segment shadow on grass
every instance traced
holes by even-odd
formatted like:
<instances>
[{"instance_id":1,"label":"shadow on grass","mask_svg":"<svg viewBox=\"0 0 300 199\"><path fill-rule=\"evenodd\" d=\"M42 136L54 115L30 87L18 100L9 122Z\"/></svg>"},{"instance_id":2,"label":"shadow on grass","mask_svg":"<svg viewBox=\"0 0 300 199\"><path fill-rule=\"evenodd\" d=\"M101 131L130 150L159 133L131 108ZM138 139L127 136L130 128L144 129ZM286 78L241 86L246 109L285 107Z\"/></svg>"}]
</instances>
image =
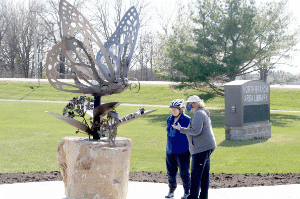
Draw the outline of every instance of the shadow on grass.
<instances>
[{"instance_id":1,"label":"shadow on grass","mask_svg":"<svg viewBox=\"0 0 300 199\"><path fill-rule=\"evenodd\" d=\"M224 128L225 124L225 109L218 109L214 110L209 110L211 114L211 120L213 128Z\"/></svg>"},{"instance_id":2,"label":"shadow on grass","mask_svg":"<svg viewBox=\"0 0 300 199\"><path fill-rule=\"evenodd\" d=\"M237 147L250 145L266 142L268 141L268 138L264 139L247 140L240 141L234 140L225 140L221 142L221 143L217 145L223 147Z\"/></svg>"},{"instance_id":3,"label":"shadow on grass","mask_svg":"<svg viewBox=\"0 0 300 199\"><path fill-rule=\"evenodd\" d=\"M288 126L295 121L300 121L300 116L286 113L276 113L278 114L271 113L271 120L272 126L276 127L278 126L283 127ZM234 140L225 140L221 142L218 146L225 147L237 147L251 145L266 142L269 140L267 139L257 139L253 140L238 141ZM213 128L224 128L225 124L225 116L224 109L218 109L216 110L210 110ZM166 121L169 116L169 114L151 114L147 116L147 119L151 120L151 122L156 123L166 122ZM188 115L192 116L192 113Z\"/></svg>"},{"instance_id":4,"label":"shadow on grass","mask_svg":"<svg viewBox=\"0 0 300 199\"><path fill-rule=\"evenodd\" d=\"M153 123L157 123L164 122L166 127L167 123L167 120L170 115L171 114L150 114L146 116L147 118L147 120L149 120Z\"/></svg>"},{"instance_id":5,"label":"shadow on grass","mask_svg":"<svg viewBox=\"0 0 300 199\"><path fill-rule=\"evenodd\" d=\"M33 86L28 87L33 90L30 91L30 92L21 98L19 99L22 100L30 95L40 87L41 86L37 86L35 89Z\"/></svg>"},{"instance_id":6,"label":"shadow on grass","mask_svg":"<svg viewBox=\"0 0 300 199\"><path fill-rule=\"evenodd\" d=\"M224 109L222 110L210 110L211 115L211 119L213 128L223 128L225 125ZM148 120L149 120L154 123L165 122L165 126L166 125L167 119L170 115L171 114L155 114L155 111L154 114L150 114L146 116ZM192 117L192 113L186 113L191 117Z\"/></svg>"},{"instance_id":7,"label":"shadow on grass","mask_svg":"<svg viewBox=\"0 0 300 199\"><path fill-rule=\"evenodd\" d=\"M289 126L289 124L293 123L293 121L300 121L300 116L296 115L289 114L285 113L283 114L275 113L277 114L271 113L271 120L272 126L284 127Z\"/></svg>"},{"instance_id":8,"label":"shadow on grass","mask_svg":"<svg viewBox=\"0 0 300 199\"><path fill-rule=\"evenodd\" d=\"M271 122L273 127L288 127L293 123L300 120L300 116L294 114L284 113L275 113L277 114L271 113ZM267 139L257 139L253 140L238 141L234 140L225 140L221 142L218 146L227 147L237 147L242 146L251 145L259 143L267 142L269 140Z\"/></svg>"},{"instance_id":9,"label":"shadow on grass","mask_svg":"<svg viewBox=\"0 0 300 199\"><path fill-rule=\"evenodd\" d=\"M284 127L288 126L295 121L300 121L300 115L292 114L287 113L289 112L286 112L282 113L271 113L271 120L272 126ZM218 109L214 110L209 110L211 113L212 126L218 128L224 128L225 124L225 109Z\"/></svg>"}]
</instances>

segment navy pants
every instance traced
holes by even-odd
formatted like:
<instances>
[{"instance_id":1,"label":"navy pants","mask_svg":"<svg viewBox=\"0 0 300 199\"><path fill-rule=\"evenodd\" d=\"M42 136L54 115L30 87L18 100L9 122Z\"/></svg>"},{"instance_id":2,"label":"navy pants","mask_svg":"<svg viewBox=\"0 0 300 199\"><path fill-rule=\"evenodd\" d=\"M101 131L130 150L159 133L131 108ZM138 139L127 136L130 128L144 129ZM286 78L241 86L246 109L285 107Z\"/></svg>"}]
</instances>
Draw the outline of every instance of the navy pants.
<instances>
[{"instance_id":1,"label":"navy pants","mask_svg":"<svg viewBox=\"0 0 300 199\"><path fill-rule=\"evenodd\" d=\"M184 191L187 195L188 194L190 189L190 175L189 171L190 163L190 152L188 151L182 154L170 154L166 153L166 163L170 192L174 192L177 186L176 176L177 176L178 169L179 167L180 175L181 179L182 179Z\"/></svg>"},{"instance_id":2,"label":"navy pants","mask_svg":"<svg viewBox=\"0 0 300 199\"><path fill-rule=\"evenodd\" d=\"M195 154L192 155L191 176L191 185L190 194L188 198L189 199L198 199L198 197L201 199L207 199L208 197L208 192L210 180L209 172L210 170L210 156L213 151L214 150L210 150ZM199 196L200 188L201 189L200 198Z\"/></svg>"}]
</instances>

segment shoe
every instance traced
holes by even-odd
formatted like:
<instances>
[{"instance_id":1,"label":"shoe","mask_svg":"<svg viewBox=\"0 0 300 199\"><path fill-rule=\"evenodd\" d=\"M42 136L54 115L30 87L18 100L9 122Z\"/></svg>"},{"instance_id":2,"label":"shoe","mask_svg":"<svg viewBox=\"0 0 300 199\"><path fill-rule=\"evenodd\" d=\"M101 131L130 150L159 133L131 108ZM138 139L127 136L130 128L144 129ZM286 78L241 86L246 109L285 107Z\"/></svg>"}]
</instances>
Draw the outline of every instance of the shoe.
<instances>
[{"instance_id":1,"label":"shoe","mask_svg":"<svg viewBox=\"0 0 300 199\"><path fill-rule=\"evenodd\" d=\"M170 193L166 196L164 197L167 198L173 198L174 196L174 192L168 192Z\"/></svg>"},{"instance_id":2,"label":"shoe","mask_svg":"<svg viewBox=\"0 0 300 199\"><path fill-rule=\"evenodd\" d=\"M187 199L190 194L185 194L180 198L183 199Z\"/></svg>"}]
</instances>

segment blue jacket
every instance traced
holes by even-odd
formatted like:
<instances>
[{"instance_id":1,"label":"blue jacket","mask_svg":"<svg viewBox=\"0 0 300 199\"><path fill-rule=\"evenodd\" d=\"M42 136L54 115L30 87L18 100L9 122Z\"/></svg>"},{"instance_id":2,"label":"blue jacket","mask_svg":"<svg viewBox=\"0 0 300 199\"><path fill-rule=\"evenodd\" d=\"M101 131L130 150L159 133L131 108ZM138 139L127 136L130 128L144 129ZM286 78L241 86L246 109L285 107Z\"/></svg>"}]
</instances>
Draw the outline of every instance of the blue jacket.
<instances>
[{"instance_id":1,"label":"blue jacket","mask_svg":"<svg viewBox=\"0 0 300 199\"><path fill-rule=\"evenodd\" d=\"M172 154L181 154L186 152L189 150L189 146L187 138L185 134L180 133L180 131L173 128L172 126L174 122L174 117L172 114L167 120L167 145L166 149L167 153ZM179 123L183 127L188 127L188 126L190 122L190 117L184 113L183 112L176 123Z\"/></svg>"}]
</instances>

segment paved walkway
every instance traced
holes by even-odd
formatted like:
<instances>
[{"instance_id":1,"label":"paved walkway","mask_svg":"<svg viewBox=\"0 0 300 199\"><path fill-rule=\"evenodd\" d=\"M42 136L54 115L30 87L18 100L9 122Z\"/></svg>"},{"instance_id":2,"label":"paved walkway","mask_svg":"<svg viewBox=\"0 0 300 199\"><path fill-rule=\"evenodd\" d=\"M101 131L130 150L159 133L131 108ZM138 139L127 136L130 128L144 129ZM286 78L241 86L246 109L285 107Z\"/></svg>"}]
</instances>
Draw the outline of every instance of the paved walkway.
<instances>
[{"instance_id":1,"label":"paved walkway","mask_svg":"<svg viewBox=\"0 0 300 199\"><path fill-rule=\"evenodd\" d=\"M5 82L24 82L41 83L49 83L48 79L41 79L23 78L0 78L0 81ZM176 82L158 81L129 81L129 83L140 83L140 85L146 85L163 86L167 86L173 84L179 84ZM67 83L74 83L74 80L72 79L59 79L59 81Z\"/></svg>"},{"instance_id":2,"label":"paved walkway","mask_svg":"<svg viewBox=\"0 0 300 199\"><path fill-rule=\"evenodd\" d=\"M237 188L209 189L209 199L300 199L300 184L295 185L264 186L259 187ZM3 199L66 199L64 192L64 185L62 181L52 181L50 182L36 182L26 183L6 184L0 185L0 198ZM135 182L129 182L128 190L127 199L164 199L164 197L168 191L168 185L161 183ZM180 184L175 192L175 199L180 199L183 194L183 188Z\"/></svg>"},{"instance_id":3,"label":"paved walkway","mask_svg":"<svg viewBox=\"0 0 300 199\"><path fill-rule=\"evenodd\" d=\"M47 79L42 79L22 78L0 78L0 82L28 82L39 83L37 82L44 83L49 83ZM161 86L165 86L173 84L176 84L176 82L158 81L140 81L138 82L142 85L150 85ZM66 101L56 101L36 100L12 100L0 99L0 101L14 101L33 102L37 102L56 103L69 103ZM284 89L300 89L300 85L270 85L271 88ZM154 105L134 104L128 104L124 103L123 106L135 106L164 107L169 107L166 105ZM300 112L300 111L286 110L271 110L269 111L276 112ZM71 83L74 81L71 79L62 79L61 81L69 83ZM222 107L205 107L208 109L222 109ZM137 81L131 81L129 82L136 83L137 83Z\"/></svg>"},{"instance_id":4,"label":"paved walkway","mask_svg":"<svg viewBox=\"0 0 300 199\"><path fill-rule=\"evenodd\" d=\"M49 79L42 79L24 78L0 78L0 81L7 82L29 82L40 83L49 83L48 80ZM173 84L178 84L178 82L159 81L140 81L138 82L142 85L150 85L161 86L165 86ZM278 85L270 85L271 88L284 89L300 89L300 85L282 85L276 84ZM59 81L70 83L72 83L75 81L72 79L60 79ZM137 81L128 81L131 83L137 83Z\"/></svg>"},{"instance_id":5,"label":"paved walkway","mask_svg":"<svg viewBox=\"0 0 300 199\"><path fill-rule=\"evenodd\" d=\"M55 101L39 100L22 100L6 99L0 99L0 101L9 101L26 102L31 102L48 103L61 103L66 104L70 101ZM134 106L151 107L164 107L168 108L170 106L166 105L153 105L137 104L132 104L122 103L121 106ZM300 111L286 110L269 110L272 112L294 112L299 113ZM224 109L224 107L205 107L208 109Z\"/></svg>"}]
</instances>

